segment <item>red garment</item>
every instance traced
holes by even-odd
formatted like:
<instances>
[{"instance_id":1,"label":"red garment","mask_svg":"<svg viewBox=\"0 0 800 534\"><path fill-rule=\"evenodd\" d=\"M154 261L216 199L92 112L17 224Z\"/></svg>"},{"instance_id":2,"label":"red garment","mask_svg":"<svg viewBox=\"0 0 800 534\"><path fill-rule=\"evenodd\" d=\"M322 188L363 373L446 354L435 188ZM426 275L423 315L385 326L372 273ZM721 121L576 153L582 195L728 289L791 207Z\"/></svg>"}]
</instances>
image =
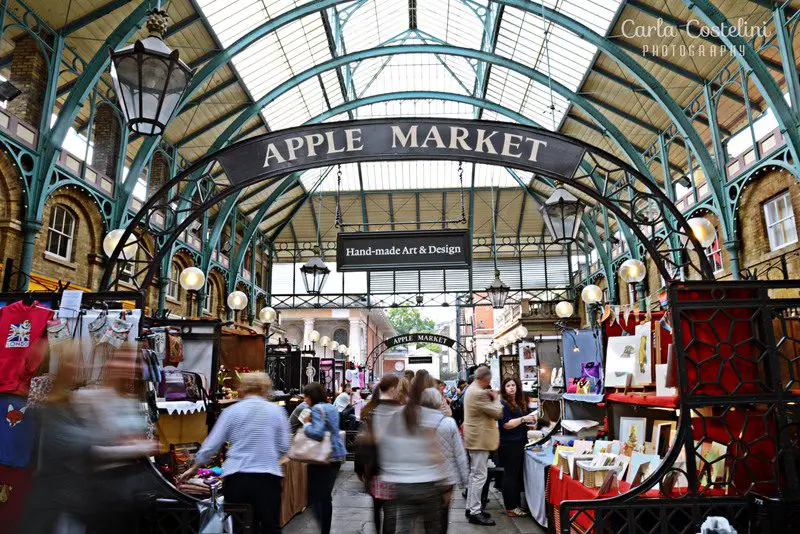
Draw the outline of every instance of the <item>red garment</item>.
<instances>
[{"instance_id":1,"label":"red garment","mask_svg":"<svg viewBox=\"0 0 800 534\"><path fill-rule=\"evenodd\" d=\"M0 309L0 393L9 393L23 396L27 396L31 379L42 361L46 348L46 324L54 315L53 311L40 306L38 302L28 305L18 301Z\"/></svg>"}]
</instances>

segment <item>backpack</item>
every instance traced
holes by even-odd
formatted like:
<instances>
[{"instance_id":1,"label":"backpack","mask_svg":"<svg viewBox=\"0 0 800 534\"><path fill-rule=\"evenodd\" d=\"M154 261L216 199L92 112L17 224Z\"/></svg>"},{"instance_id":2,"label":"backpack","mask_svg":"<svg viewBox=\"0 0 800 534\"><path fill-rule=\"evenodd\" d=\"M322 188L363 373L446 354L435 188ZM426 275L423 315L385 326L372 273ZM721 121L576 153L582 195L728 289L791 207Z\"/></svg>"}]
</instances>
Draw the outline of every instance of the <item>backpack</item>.
<instances>
[{"instance_id":1,"label":"backpack","mask_svg":"<svg viewBox=\"0 0 800 534\"><path fill-rule=\"evenodd\" d=\"M462 426L464 419L464 397L466 393L466 387L463 393L455 400L451 403L450 407L452 412L452 417L456 422L458 426Z\"/></svg>"}]
</instances>

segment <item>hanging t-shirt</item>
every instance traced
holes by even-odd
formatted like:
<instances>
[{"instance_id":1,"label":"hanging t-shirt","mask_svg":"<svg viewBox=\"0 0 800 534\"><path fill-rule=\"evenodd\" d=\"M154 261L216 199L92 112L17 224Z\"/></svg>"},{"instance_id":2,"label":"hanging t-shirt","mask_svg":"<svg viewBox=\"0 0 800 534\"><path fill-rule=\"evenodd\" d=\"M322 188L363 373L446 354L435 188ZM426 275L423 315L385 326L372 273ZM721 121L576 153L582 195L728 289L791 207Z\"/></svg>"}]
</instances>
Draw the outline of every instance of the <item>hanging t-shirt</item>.
<instances>
[{"instance_id":1,"label":"hanging t-shirt","mask_svg":"<svg viewBox=\"0 0 800 534\"><path fill-rule=\"evenodd\" d=\"M13 467L25 467L29 464L35 436L34 414L28 412L27 399L13 395L1 394L0 399L0 412L2 412L2 420L0 420L0 464Z\"/></svg>"},{"instance_id":2,"label":"hanging t-shirt","mask_svg":"<svg viewBox=\"0 0 800 534\"><path fill-rule=\"evenodd\" d=\"M0 393L11 393L27 397L30 380L39 366L45 353L47 344L45 335L47 323L53 316L53 311L40 306L38 302L28 305L18 301L0 309Z\"/></svg>"}]
</instances>

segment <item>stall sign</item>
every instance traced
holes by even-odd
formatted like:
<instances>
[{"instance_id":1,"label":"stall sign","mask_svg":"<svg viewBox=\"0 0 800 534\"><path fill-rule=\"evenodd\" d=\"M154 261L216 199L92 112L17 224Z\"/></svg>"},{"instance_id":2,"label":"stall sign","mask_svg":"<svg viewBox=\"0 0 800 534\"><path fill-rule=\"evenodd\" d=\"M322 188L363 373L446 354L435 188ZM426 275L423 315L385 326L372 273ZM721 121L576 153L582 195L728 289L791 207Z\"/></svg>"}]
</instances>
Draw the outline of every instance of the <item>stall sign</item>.
<instances>
[{"instance_id":1,"label":"stall sign","mask_svg":"<svg viewBox=\"0 0 800 534\"><path fill-rule=\"evenodd\" d=\"M471 248L469 231L465 229L448 230L371 232L339 233L337 240L337 272L362 271L429 270L436 269L461 269L469 268L471 264Z\"/></svg>"},{"instance_id":2,"label":"stall sign","mask_svg":"<svg viewBox=\"0 0 800 534\"><path fill-rule=\"evenodd\" d=\"M408 359L408 363L411 365L429 364L433 364L433 356L410 356Z\"/></svg>"}]
</instances>

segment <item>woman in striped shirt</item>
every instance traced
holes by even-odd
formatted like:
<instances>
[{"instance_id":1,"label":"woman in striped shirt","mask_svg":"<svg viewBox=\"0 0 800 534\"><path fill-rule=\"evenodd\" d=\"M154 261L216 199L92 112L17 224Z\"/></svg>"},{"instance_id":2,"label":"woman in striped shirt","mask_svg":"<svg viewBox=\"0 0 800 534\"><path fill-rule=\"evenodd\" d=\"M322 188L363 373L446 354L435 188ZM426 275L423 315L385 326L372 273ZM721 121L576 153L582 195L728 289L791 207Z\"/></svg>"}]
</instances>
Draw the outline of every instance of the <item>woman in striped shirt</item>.
<instances>
[{"instance_id":1,"label":"woman in striped shirt","mask_svg":"<svg viewBox=\"0 0 800 534\"><path fill-rule=\"evenodd\" d=\"M265 399L271 392L272 382L264 372L242 374L239 390L240 401L224 410L196 455L193 466L182 476L182 480L190 478L200 466L205 465L224 443L229 442L229 446L223 466L223 488L226 502L248 504L253 508L257 534L281 534L280 523L281 492L283 472L279 460L288 452L290 437L289 424L285 409Z\"/></svg>"}]
</instances>

